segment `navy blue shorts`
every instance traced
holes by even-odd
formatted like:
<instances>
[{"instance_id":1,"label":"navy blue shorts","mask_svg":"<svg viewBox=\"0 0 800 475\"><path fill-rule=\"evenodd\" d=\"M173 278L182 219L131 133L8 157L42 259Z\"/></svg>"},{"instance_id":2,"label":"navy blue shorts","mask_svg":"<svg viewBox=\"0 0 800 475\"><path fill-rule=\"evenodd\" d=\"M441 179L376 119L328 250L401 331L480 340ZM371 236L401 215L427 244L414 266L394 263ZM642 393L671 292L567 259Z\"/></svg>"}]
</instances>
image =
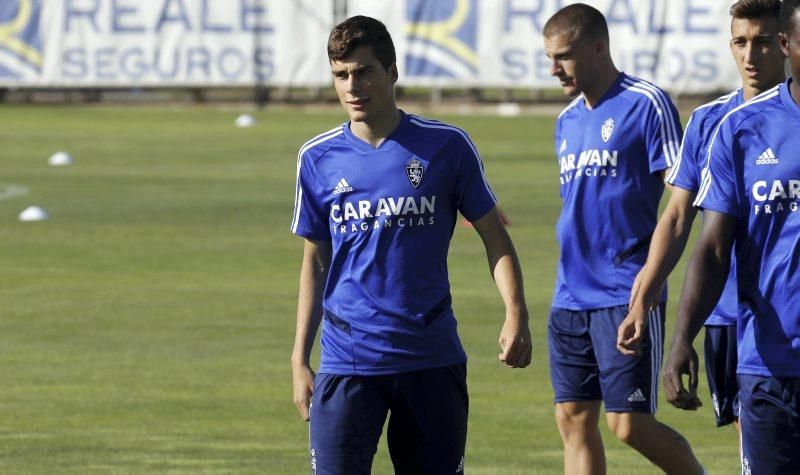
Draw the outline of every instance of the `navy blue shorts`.
<instances>
[{"instance_id":1,"label":"navy blue shorts","mask_svg":"<svg viewBox=\"0 0 800 475\"><path fill-rule=\"evenodd\" d=\"M649 312L649 323L641 345L641 354L638 358L624 355L616 348L618 327L627 314L628 305L580 312L552 307L548 322L548 337L551 381L554 391L554 403L603 400L607 412L638 412L655 413L657 408L658 379L663 353L665 302Z\"/></svg>"},{"instance_id":2,"label":"navy blue shorts","mask_svg":"<svg viewBox=\"0 0 800 475\"><path fill-rule=\"evenodd\" d=\"M742 439L742 473L755 475L762 474L792 474L800 472L800 378L764 377L740 374L738 378L740 390L740 423Z\"/></svg>"},{"instance_id":3,"label":"navy blue shorts","mask_svg":"<svg viewBox=\"0 0 800 475\"><path fill-rule=\"evenodd\" d=\"M369 474L384 424L390 412L386 439L396 474L422 474L463 473L464 456L467 428L468 398L466 382L466 363L453 366L382 376L346 376L330 374L318 374L315 379L310 411L310 450L312 474Z\"/></svg>"},{"instance_id":4,"label":"navy blue shorts","mask_svg":"<svg viewBox=\"0 0 800 475\"><path fill-rule=\"evenodd\" d=\"M736 372L738 359L737 352L737 330L736 325L723 326L707 325L705 334L704 349L705 366L712 403L718 427L730 424L739 419L739 389Z\"/></svg>"}]
</instances>

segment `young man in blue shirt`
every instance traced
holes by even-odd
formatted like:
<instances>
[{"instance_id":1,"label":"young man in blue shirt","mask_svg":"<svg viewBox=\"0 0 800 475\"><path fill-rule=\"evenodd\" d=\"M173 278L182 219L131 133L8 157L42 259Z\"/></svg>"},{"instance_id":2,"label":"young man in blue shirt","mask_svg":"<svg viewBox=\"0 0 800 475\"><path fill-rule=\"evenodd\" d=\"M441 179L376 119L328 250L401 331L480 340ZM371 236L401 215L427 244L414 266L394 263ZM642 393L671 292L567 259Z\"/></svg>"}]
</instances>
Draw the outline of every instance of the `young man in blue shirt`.
<instances>
[{"instance_id":1,"label":"young man in blue shirt","mask_svg":"<svg viewBox=\"0 0 800 475\"><path fill-rule=\"evenodd\" d=\"M296 337L292 357L294 400L303 418L310 421L310 450L312 469L319 473L346 474L369 473L387 413L391 412L387 431L389 450L396 473L418 474L463 473L467 422L466 357L456 332L447 271L447 254L458 212L473 223L485 246L490 268L506 307L505 322L500 333L501 361L513 368L527 367L531 359L531 343L520 266L512 243L498 216L495 197L487 182L479 156L469 137L458 128L402 112L395 104L394 85L398 76L393 42L383 23L374 19L357 15L334 27L327 46L335 88L350 121L308 141L298 153L296 198L291 231L305 239L298 304ZM321 365L316 376L309 365L310 351L321 321Z\"/></svg>"},{"instance_id":2,"label":"young man in blue shirt","mask_svg":"<svg viewBox=\"0 0 800 475\"><path fill-rule=\"evenodd\" d=\"M557 118L554 147L559 161L563 209L556 228L561 250L552 308L548 323L551 378L555 395L556 419L564 445L565 473L605 473L605 456L598 425L601 403L605 404L608 425L619 439L631 446L667 473L698 474L704 472L684 437L655 419L658 375L662 355L665 294L660 297L658 306L649 314L649 333L643 338L640 358L628 358L616 350L617 328L625 316L633 282L645 259L663 189L662 176L676 160L682 132L677 113L668 96L656 86L618 71L610 57L608 27L602 13L582 3L564 7L546 22L543 33L546 53L552 62L551 74L558 78L567 96L578 96Z\"/></svg>"},{"instance_id":3,"label":"young man in blue shirt","mask_svg":"<svg viewBox=\"0 0 800 475\"><path fill-rule=\"evenodd\" d=\"M738 380L740 391L740 416L742 473L763 474L796 473L800 463L800 304L800 162L798 155L800 145L800 0L783 0L781 7L780 46L789 59L791 78L726 114L716 129L708 146L707 163L695 203L704 213L704 226L691 259L679 305L678 317L664 374L665 391L674 406L691 410L697 407L695 388L683 386L682 375L688 374L691 382L697 379L697 356L692 347L692 342L721 294L730 266L731 249L735 247L738 294Z\"/></svg>"},{"instance_id":4,"label":"young man in blue shirt","mask_svg":"<svg viewBox=\"0 0 800 475\"><path fill-rule=\"evenodd\" d=\"M671 192L670 199L656 227L646 264L640 275L641 286L634 293L629 314L619 328L618 347L624 354L635 355L647 325L645 314L655 303L661 289L683 253L697 211L692 205L700 185L702 170L706 163L708 142L722 117L745 102L785 80L784 65L785 57L779 45L780 13L781 0L740 0L731 6L731 50L742 80L742 87L696 109L690 118L685 132L678 160L667 179ZM732 265L722 296L705 323L704 360L717 426L734 423L738 431L738 385L736 381L737 352L736 325L738 310L735 265L735 259L732 255Z\"/></svg>"}]
</instances>

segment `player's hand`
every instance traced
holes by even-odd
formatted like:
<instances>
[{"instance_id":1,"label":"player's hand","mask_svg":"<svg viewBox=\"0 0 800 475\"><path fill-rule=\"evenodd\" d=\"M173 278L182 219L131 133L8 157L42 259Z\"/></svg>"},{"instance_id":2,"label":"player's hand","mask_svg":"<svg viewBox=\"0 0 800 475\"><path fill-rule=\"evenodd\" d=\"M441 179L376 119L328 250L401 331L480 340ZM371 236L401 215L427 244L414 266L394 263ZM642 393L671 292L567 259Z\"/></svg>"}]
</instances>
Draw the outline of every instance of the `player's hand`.
<instances>
[{"instance_id":1,"label":"player's hand","mask_svg":"<svg viewBox=\"0 0 800 475\"><path fill-rule=\"evenodd\" d=\"M698 376L698 356L691 344L682 339L672 343L667 362L664 369L663 380L664 389L668 400L675 407L686 410L694 410L703 405L697 396ZM684 387L683 375L689 375L689 388Z\"/></svg>"},{"instance_id":2,"label":"player's hand","mask_svg":"<svg viewBox=\"0 0 800 475\"><path fill-rule=\"evenodd\" d=\"M629 312L618 328L617 343L617 349L624 354L628 356L639 356L641 353L641 344L643 336L648 324L645 310L640 306L629 307Z\"/></svg>"},{"instance_id":3,"label":"player's hand","mask_svg":"<svg viewBox=\"0 0 800 475\"><path fill-rule=\"evenodd\" d=\"M532 345L530 332L527 319L507 317L502 328L498 342L502 350L498 357L501 362L512 368L524 368L530 364L532 356Z\"/></svg>"},{"instance_id":4,"label":"player's hand","mask_svg":"<svg viewBox=\"0 0 800 475\"><path fill-rule=\"evenodd\" d=\"M310 421L310 416L309 412L315 374L308 364L292 364L293 386L293 394L294 402L298 409L302 418L306 421Z\"/></svg>"},{"instance_id":5,"label":"player's hand","mask_svg":"<svg viewBox=\"0 0 800 475\"><path fill-rule=\"evenodd\" d=\"M633 307L635 300L639 293L641 286L641 282L645 273L646 263L640 270L637 274L634 280L631 290L628 306L629 308Z\"/></svg>"}]
</instances>

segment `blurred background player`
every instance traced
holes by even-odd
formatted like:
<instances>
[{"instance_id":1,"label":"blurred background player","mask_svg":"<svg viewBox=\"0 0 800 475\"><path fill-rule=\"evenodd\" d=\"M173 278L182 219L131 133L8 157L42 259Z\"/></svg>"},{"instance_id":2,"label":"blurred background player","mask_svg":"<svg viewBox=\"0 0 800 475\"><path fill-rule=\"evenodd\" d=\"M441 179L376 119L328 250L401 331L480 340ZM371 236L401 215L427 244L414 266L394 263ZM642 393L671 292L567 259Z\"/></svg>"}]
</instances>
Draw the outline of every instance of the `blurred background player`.
<instances>
[{"instance_id":1,"label":"blurred background player","mask_svg":"<svg viewBox=\"0 0 800 475\"><path fill-rule=\"evenodd\" d=\"M800 0L784 0L781 7L780 47L789 58L791 76L787 81L732 110L722 119L709 144L708 161L695 204L704 210L704 225L690 262L679 305L678 317L664 374L665 390L671 402L680 409L696 408L696 395L682 383L682 375L688 374L691 382L697 379L697 356L692 347L692 342L722 293L730 266L731 250L734 243L739 301L738 334L738 381L740 389L740 414L742 473L763 474L797 473L800 462L800 292L800 161L800 85Z\"/></svg>"},{"instance_id":2,"label":"blurred background player","mask_svg":"<svg viewBox=\"0 0 800 475\"><path fill-rule=\"evenodd\" d=\"M500 334L501 359L508 367L525 368L531 361L531 342L519 263L512 243L498 215L495 198L484 175L482 163L469 137L459 128L404 113L395 106L394 85L398 76L394 45L384 25L375 19L357 15L336 26L329 37L328 54L338 98L351 120L307 142L299 152L295 211L291 231L305 239L298 305L296 336L292 360L295 402L303 418L310 421L310 449L312 468L317 473L355 474L369 472L386 417L391 412L387 432L389 450L396 473L420 474L463 473L467 423L466 357L456 332L447 272L447 254L458 211L471 221L484 243L490 268L506 307L506 318ZM319 322L323 321L321 364L316 378L308 362Z\"/></svg>"},{"instance_id":3,"label":"blurred background player","mask_svg":"<svg viewBox=\"0 0 800 475\"><path fill-rule=\"evenodd\" d=\"M617 328L626 315L633 282L643 263L656 221L658 204L663 190L663 174L676 160L682 132L677 113L668 96L654 85L619 72L610 57L607 21L597 9L583 4L573 4L560 10L546 22L543 32L546 53L552 62L551 74L558 78L565 94L578 97L558 116L555 132L555 150L559 159L563 209L556 228L561 251L548 329L551 378L555 394L556 418L564 446L564 473L605 473L605 455L598 424L601 402L605 403L608 425L620 440L631 446L667 473L696 474L704 472L686 441L678 433L655 419L658 375L662 355L665 294L650 314L649 332L641 341L641 358L627 358L615 348Z\"/></svg>"},{"instance_id":4,"label":"blurred background player","mask_svg":"<svg viewBox=\"0 0 800 475\"><path fill-rule=\"evenodd\" d=\"M669 201L656 227L646 264L637 280L641 285L633 291L629 315L619 328L618 347L624 353L629 355L638 354L638 346L647 327L646 313L655 305L667 278L677 264L686 245L697 210L692 206L701 182L701 172L707 161L707 146L713 132L724 115L740 105L783 81L785 56L779 44L781 0L741 0L731 6L731 51L741 77L742 87L700 107L694 111L687 125L678 160L667 179L671 193ZM717 426L734 423L738 429L738 385L736 381L737 348L736 339L736 323L738 310L734 256L725 288L719 301L706 320L704 352L706 372ZM697 382L692 380L693 389Z\"/></svg>"}]
</instances>

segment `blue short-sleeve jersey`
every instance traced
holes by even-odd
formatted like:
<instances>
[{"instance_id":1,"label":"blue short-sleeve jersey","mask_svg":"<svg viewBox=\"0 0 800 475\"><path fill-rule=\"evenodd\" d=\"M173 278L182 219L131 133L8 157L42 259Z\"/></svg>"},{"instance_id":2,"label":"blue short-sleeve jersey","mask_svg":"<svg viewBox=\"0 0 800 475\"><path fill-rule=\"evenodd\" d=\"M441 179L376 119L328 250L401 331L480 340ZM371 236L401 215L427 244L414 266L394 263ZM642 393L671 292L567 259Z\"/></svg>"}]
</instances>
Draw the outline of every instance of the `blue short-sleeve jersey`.
<instances>
[{"instance_id":1,"label":"blue short-sleeve jersey","mask_svg":"<svg viewBox=\"0 0 800 475\"><path fill-rule=\"evenodd\" d=\"M581 95L560 114L556 124L555 149L560 167L561 193L563 208L556 227L557 238L561 248L552 306L577 311L611 307L627 304L634 279L646 259L650 238L656 224L658 206L664 187L660 172L672 166L677 156L682 133L676 109L667 95L659 87L622 73L593 109L588 109Z\"/></svg>"},{"instance_id":2,"label":"blue short-sleeve jersey","mask_svg":"<svg viewBox=\"0 0 800 475\"><path fill-rule=\"evenodd\" d=\"M721 121L709 145L707 168L695 204L704 209L727 214L736 218L735 250L737 259L737 279L739 299L738 342L738 373L770 377L800 377L800 158L800 109L788 92L791 79L733 110Z\"/></svg>"},{"instance_id":3,"label":"blue short-sleeve jersey","mask_svg":"<svg viewBox=\"0 0 800 475\"><path fill-rule=\"evenodd\" d=\"M450 304L447 256L458 210L471 222L479 219L494 208L496 201L484 174L482 163L473 143L461 129L404 113L398 127L377 149L353 135L347 123L315 138L305 144L298 155L296 201L291 229L295 234L314 240L331 240L332 258L323 296L324 316L321 339L321 364L319 372L346 375L382 375L446 366L464 362L466 357L456 332L456 322Z\"/></svg>"},{"instance_id":4,"label":"blue short-sleeve jersey","mask_svg":"<svg viewBox=\"0 0 800 475\"><path fill-rule=\"evenodd\" d=\"M742 89L739 89L701 106L693 112L687 124L680 150L678 159L667 178L667 183L694 193L698 192L701 179L701 173L706 163L708 143L720 120L729 112L745 102ZM730 272L722 294L718 303L706 321L706 325L735 325L738 313L736 278L735 252L732 252Z\"/></svg>"}]
</instances>

